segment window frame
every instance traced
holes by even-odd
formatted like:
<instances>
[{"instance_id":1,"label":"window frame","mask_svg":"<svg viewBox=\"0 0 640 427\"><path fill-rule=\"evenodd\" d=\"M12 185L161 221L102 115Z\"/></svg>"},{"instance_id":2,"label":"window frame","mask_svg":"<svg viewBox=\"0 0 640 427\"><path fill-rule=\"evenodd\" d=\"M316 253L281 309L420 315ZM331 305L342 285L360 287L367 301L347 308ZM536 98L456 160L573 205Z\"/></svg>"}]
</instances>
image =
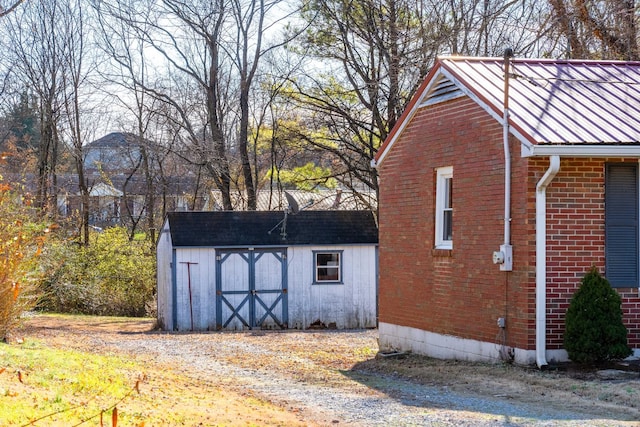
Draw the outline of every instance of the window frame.
<instances>
[{"instance_id":1,"label":"window frame","mask_svg":"<svg viewBox=\"0 0 640 427\"><path fill-rule=\"evenodd\" d=\"M322 285L343 284L343 268L344 260L343 256L344 250L312 250L313 256L313 279L312 283L315 285ZM338 278L337 280L322 280L318 278L318 272L320 268L337 268ZM318 255L337 255L338 259L338 266L329 266L325 264L322 265L318 264Z\"/></svg>"},{"instance_id":2,"label":"window frame","mask_svg":"<svg viewBox=\"0 0 640 427\"><path fill-rule=\"evenodd\" d=\"M435 248L453 250L453 234L451 229L451 239L445 239L444 234L444 229L446 221L445 216L445 212L450 212L450 220L452 230L453 216L453 166L436 168L436 187L435 210Z\"/></svg>"}]
</instances>

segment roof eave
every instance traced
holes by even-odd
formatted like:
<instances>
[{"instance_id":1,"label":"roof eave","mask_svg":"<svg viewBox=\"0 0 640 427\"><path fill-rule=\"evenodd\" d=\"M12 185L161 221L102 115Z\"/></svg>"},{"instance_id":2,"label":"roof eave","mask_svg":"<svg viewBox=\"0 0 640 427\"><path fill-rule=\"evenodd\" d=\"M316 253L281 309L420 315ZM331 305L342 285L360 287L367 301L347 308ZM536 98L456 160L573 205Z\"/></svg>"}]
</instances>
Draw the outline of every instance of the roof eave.
<instances>
[{"instance_id":1,"label":"roof eave","mask_svg":"<svg viewBox=\"0 0 640 427\"><path fill-rule=\"evenodd\" d=\"M381 164L384 158L401 134L417 110L420 108L420 104L425 92L441 68L441 64L438 60L426 77L424 79L411 100L394 126L391 130L371 161L371 166L375 168Z\"/></svg>"},{"instance_id":2,"label":"roof eave","mask_svg":"<svg viewBox=\"0 0 640 427\"><path fill-rule=\"evenodd\" d=\"M523 157L546 157L555 155L563 157L601 158L624 157L640 158L640 145L624 145L620 144L616 145L608 144L583 144L549 145L523 145L522 154Z\"/></svg>"}]
</instances>

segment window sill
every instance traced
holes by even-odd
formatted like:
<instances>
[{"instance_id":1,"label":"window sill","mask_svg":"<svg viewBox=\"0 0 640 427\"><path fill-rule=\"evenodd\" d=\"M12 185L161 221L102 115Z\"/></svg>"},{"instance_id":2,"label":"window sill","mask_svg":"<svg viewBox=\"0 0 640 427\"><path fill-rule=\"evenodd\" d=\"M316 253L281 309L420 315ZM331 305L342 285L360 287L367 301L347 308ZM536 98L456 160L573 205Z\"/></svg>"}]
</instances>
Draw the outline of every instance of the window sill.
<instances>
[{"instance_id":1,"label":"window sill","mask_svg":"<svg viewBox=\"0 0 640 427\"><path fill-rule=\"evenodd\" d=\"M312 285L342 285L345 283L341 281L324 281L322 282L313 282Z\"/></svg>"},{"instance_id":2,"label":"window sill","mask_svg":"<svg viewBox=\"0 0 640 427\"><path fill-rule=\"evenodd\" d=\"M436 248L432 249L432 256L435 257L452 257L453 251L453 249L443 249Z\"/></svg>"}]
</instances>

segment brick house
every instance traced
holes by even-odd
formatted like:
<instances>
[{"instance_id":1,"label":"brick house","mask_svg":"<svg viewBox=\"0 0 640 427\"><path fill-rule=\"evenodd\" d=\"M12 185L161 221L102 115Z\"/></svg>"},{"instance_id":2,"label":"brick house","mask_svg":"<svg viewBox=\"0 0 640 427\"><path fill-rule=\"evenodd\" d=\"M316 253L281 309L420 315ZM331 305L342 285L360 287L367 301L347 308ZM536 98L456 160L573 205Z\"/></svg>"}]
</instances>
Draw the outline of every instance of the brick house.
<instances>
[{"instance_id":1,"label":"brick house","mask_svg":"<svg viewBox=\"0 0 640 427\"><path fill-rule=\"evenodd\" d=\"M571 298L585 273L595 264L622 297L624 320L635 356L640 356L639 210L640 108L640 63L636 62L440 57L372 161L380 173L379 224L379 330L381 350L407 350L436 357L487 361L512 360L520 364L544 365L568 359L563 347L564 317Z\"/></svg>"}]
</instances>

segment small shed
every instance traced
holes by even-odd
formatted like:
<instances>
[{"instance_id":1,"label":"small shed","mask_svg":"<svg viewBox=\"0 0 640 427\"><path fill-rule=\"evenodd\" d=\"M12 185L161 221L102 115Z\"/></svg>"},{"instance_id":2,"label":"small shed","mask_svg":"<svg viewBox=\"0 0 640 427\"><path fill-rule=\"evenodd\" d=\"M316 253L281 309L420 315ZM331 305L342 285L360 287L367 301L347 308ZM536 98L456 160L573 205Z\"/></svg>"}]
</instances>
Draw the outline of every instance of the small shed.
<instances>
[{"instance_id":1,"label":"small shed","mask_svg":"<svg viewBox=\"0 0 640 427\"><path fill-rule=\"evenodd\" d=\"M316 327L344 329L377 327L377 227L372 211L323 211L303 210L294 215L286 212L258 211L171 212L167 215L157 246L158 317L160 327L166 330L222 330L306 328Z\"/></svg>"}]
</instances>

